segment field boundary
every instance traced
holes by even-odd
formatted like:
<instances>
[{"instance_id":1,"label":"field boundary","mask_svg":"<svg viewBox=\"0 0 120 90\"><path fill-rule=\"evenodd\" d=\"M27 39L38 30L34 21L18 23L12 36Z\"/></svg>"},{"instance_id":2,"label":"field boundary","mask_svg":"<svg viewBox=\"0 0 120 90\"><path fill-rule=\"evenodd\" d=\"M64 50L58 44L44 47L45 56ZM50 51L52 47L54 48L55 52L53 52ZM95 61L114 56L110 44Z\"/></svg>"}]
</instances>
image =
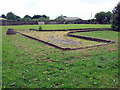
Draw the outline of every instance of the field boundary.
<instances>
[{"instance_id":1,"label":"field boundary","mask_svg":"<svg viewBox=\"0 0 120 90\"><path fill-rule=\"evenodd\" d=\"M82 49L94 47L102 46L110 44L115 43L114 41L101 39L89 37L74 35L71 34L78 32L85 32L98 31L102 31L106 30L106 28L102 29L104 28L100 29L102 28L98 29L93 29L95 30L89 29L91 30L87 29L78 29L81 30L85 30L83 31L73 31L76 30L75 28L74 30L72 29L69 30L73 30L72 31L67 33L67 36L76 38L88 40L92 41L101 42L105 42L105 44L94 45L85 47L73 48L67 48L61 47L57 45L50 43L40 39L35 38L25 34L18 32L16 32L24 36L29 38L43 43L54 47L58 49L66 51L67 50L73 50ZM40 31L39 30L33 29L32 30L41 32L42 31L44 31L42 30ZM46 31L57 31L59 30L45 30ZM107 30L111 30L109 29L111 28L107 29ZM64 30L60 30L59 31L63 31ZM32 29L29 29L30 31Z\"/></svg>"}]
</instances>

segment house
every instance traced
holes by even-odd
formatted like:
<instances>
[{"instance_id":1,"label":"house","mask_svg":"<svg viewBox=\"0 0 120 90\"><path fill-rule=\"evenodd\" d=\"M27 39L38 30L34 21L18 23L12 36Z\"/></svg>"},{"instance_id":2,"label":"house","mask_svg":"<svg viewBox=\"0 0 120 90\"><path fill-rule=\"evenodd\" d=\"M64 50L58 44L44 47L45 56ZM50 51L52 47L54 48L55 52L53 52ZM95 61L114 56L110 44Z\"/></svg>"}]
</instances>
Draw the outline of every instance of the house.
<instances>
[{"instance_id":1,"label":"house","mask_svg":"<svg viewBox=\"0 0 120 90\"><path fill-rule=\"evenodd\" d=\"M38 22L38 25L44 25L46 23L44 22Z\"/></svg>"},{"instance_id":2,"label":"house","mask_svg":"<svg viewBox=\"0 0 120 90\"><path fill-rule=\"evenodd\" d=\"M63 19L68 21L80 19L79 17L64 17Z\"/></svg>"},{"instance_id":3,"label":"house","mask_svg":"<svg viewBox=\"0 0 120 90\"><path fill-rule=\"evenodd\" d=\"M6 20L8 19L2 18L0 16L0 20Z\"/></svg>"}]
</instances>

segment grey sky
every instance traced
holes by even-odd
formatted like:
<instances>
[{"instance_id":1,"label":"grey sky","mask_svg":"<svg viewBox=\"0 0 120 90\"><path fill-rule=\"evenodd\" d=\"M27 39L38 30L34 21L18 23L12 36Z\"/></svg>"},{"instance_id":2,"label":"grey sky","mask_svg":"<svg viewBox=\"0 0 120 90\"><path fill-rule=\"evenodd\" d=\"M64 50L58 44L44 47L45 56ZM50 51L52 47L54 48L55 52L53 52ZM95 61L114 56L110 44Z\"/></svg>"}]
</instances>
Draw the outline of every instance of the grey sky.
<instances>
[{"instance_id":1,"label":"grey sky","mask_svg":"<svg viewBox=\"0 0 120 90\"><path fill-rule=\"evenodd\" d=\"M120 1L118 0L3 0L1 1L0 10L0 14L6 14L8 12L12 12L22 17L27 14L31 16L35 15L39 14L37 15L42 15L44 14L49 16L53 19L62 14L63 15L70 17L78 17L84 19L90 19L91 15L92 12L92 16L94 19L94 15L99 12L101 11L105 11L105 12L109 11L113 11L112 10L116 4Z\"/></svg>"}]
</instances>

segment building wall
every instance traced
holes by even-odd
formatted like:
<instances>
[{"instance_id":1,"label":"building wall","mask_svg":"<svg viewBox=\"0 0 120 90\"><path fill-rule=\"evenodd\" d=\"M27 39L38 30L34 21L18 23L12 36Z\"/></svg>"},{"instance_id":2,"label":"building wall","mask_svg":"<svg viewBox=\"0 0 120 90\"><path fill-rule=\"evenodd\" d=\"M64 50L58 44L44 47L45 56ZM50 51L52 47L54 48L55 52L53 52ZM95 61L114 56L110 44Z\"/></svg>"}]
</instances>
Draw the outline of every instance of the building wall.
<instances>
[{"instance_id":1,"label":"building wall","mask_svg":"<svg viewBox=\"0 0 120 90\"><path fill-rule=\"evenodd\" d=\"M38 25L44 25L46 23L44 22L38 22Z\"/></svg>"}]
</instances>

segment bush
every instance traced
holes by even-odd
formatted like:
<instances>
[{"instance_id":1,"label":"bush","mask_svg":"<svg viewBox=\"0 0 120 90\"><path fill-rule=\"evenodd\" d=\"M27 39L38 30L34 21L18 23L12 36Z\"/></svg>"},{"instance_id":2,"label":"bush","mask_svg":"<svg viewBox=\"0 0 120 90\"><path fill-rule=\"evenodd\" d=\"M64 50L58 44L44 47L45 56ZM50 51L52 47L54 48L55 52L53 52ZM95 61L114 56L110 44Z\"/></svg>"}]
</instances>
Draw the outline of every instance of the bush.
<instances>
[{"instance_id":1,"label":"bush","mask_svg":"<svg viewBox=\"0 0 120 90\"><path fill-rule=\"evenodd\" d=\"M43 30L42 29L41 25L40 27L39 25L39 31Z\"/></svg>"}]
</instances>

